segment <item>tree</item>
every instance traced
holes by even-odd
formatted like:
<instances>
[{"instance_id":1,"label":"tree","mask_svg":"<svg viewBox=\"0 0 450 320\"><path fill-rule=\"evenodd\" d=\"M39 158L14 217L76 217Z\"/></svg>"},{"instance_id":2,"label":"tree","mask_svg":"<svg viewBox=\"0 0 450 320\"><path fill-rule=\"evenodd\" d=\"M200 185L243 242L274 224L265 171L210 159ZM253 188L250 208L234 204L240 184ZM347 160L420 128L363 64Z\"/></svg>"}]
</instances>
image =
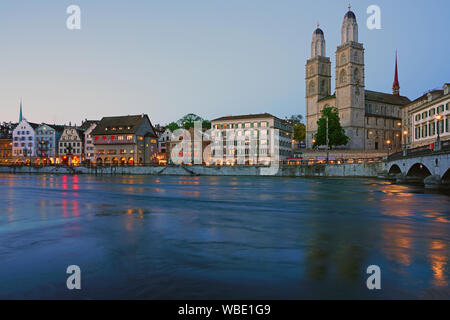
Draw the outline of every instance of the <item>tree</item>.
<instances>
[{"instance_id":1,"label":"tree","mask_svg":"<svg viewBox=\"0 0 450 320\"><path fill-rule=\"evenodd\" d=\"M187 130L194 127L194 123L197 121L201 121L203 124L204 119L197 115L192 113L186 115L177 121L177 125L178 124L180 128L183 128Z\"/></svg>"},{"instance_id":2,"label":"tree","mask_svg":"<svg viewBox=\"0 0 450 320\"><path fill-rule=\"evenodd\" d=\"M288 120L292 125L296 125L302 123L303 119L303 116L299 114L300 115L292 115Z\"/></svg>"},{"instance_id":3,"label":"tree","mask_svg":"<svg viewBox=\"0 0 450 320\"><path fill-rule=\"evenodd\" d=\"M203 120L202 124L202 128L203 130L207 130L211 129L211 122L208 120Z\"/></svg>"},{"instance_id":4,"label":"tree","mask_svg":"<svg viewBox=\"0 0 450 320\"><path fill-rule=\"evenodd\" d=\"M168 129L173 132L178 129L180 128L177 123L173 122L170 123L164 128Z\"/></svg>"},{"instance_id":5,"label":"tree","mask_svg":"<svg viewBox=\"0 0 450 320\"><path fill-rule=\"evenodd\" d=\"M304 141L306 134L306 128L305 124L301 123L298 123L293 126L294 134L293 138L297 141Z\"/></svg>"},{"instance_id":6,"label":"tree","mask_svg":"<svg viewBox=\"0 0 450 320\"><path fill-rule=\"evenodd\" d=\"M326 145L326 133L327 117L328 119L328 133L329 141L328 145L332 148L334 146L346 145L349 141L349 137L345 133L345 132L340 123L340 117L339 119L338 109L334 107L327 107L322 110L322 114L321 118L317 122L318 126L318 130L314 137L315 139L314 147L322 145Z\"/></svg>"}]
</instances>

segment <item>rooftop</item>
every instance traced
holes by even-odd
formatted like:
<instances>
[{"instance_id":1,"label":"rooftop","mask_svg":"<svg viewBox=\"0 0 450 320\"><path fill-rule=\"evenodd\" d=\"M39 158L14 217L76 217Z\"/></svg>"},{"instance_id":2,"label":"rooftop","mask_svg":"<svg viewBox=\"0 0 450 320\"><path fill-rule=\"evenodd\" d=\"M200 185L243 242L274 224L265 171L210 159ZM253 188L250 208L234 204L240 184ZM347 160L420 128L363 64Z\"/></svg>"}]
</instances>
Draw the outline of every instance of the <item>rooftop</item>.
<instances>
[{"instance_id":1,"label":"rooftop","mask_svg":"<svg viewBox=\"0 0 450 320\"><path fill-rule=\"evenodd\" d=\"M396 95L379 92L367 90L365 90L365 100L366 100L385 103L394 105L398 105L402 106L407 104L411 102L410 99L404 96L396 96Z\"/></svg>"},{"instance_id":2,"label":"rooftop","mask_svg":"<svg viewBox=\"0 0 450 320\"><path fill-rule=\"evenodd\" d=\"M153 132L153 135L156 137L154 130L147 115L132 115L130 116L104 117L93 131L91 135L114 134L135 134L140 128L144 121L148 121L149 122Z\"/></svg>"}]
</instances>

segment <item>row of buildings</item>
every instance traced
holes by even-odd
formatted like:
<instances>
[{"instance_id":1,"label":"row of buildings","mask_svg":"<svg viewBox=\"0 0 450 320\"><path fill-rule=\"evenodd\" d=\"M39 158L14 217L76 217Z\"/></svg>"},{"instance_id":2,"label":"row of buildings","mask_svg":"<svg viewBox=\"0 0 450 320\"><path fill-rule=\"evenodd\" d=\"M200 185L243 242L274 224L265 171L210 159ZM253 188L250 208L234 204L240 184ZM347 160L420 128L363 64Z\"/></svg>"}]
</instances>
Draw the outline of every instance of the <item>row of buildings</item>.
<instances>
[{"instance_id":1,"label":"row of buildings","mask_svg":"<svg viewBox=\"0 0 450 320\"><path fill-rule=\"evenodd\" d=\"M21 164L25 163L42 164L65 164L69 165L92 164L126 164L130 165L155 163L157 159L158 147L158 136L147 115L112 117L106 117L99 121L95 120L86 120L79 126L52 125L44 123L38 124L27 121L22 115L22 104L18 124L2 124L2 129L0 137L0 163L7 164Z\"/></svg>"},{"instance_id":2,"label":"row of buildings","mask_svg":"<svg viewBox=\"0 0 450 320\"><path fill-rule=\"evenodd\" d=\"M449 108L450 97L449 92L449 83L444 84L442 89L432 90L412 102L408 97L400 95L400 86L398 78L397 56L395 60L394 82L391 94L370 90L365 87L366 78L365 71L365 52L364 45L359 42L358 24L355 13L349 9L345 15L341 29L341 44L336 48L335 85L335 92L331 92L331 59L327 56L324 30L318 27L313 33L311 48L311 56L306 63L305 79L306 93L306 144L310 148L318 128L316 123L321 116L321 111L326 107L336 107L339 111L342 126L350 139L347 145L341 147L348 150L375 151L390 149L399 149L406 146L413 148L429 145L433 147L439 135L443 140L450 139L450 133L448 125L450 115Z\"/></svg>"},{"instance_id":3,"label":"row of buildings","mask_svg":"<svg viewBox=\"0 0 450 320\"><path fill-rule=\"evenodd\" d=\"M191 129L177 134L158 126L154 127L147 115L105 117L100 120L86 120L79 126L52 125L44 123L38 124L27 121L22 115L22 105L21 103L19 120L17 124L2 125L3 130L0 137L0 162L8 164L55 164L78 165L82 164L99 165L149 165L173 163L230 165L241 164L268 164L274 159L284 161L292 156L293 129L289 121L280 119L268 113L248 115L223 117L213 120L211 130Z\"/></svg>"}]
</instances>

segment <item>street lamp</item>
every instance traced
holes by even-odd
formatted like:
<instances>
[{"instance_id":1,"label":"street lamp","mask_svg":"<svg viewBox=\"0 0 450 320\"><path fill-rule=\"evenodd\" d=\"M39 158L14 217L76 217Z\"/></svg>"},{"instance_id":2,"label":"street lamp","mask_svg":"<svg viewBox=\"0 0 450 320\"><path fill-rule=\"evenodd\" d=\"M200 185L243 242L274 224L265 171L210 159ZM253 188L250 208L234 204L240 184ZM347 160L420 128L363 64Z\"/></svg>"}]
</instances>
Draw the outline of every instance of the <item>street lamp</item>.
<instances>
[{"instance_id":1,"label":"street lamp","mask_svg":"<svg viewBox=\"0 0 450 320\"><path fill-rule=\"evenodd\" d=\"M388 160L390 155L391 142L392 144L391 140L387 140L386 143L388 146L388 152L387 154Z\"/></svg>"},{"instance_id":2,"label":"street lamp","mask_svg":"<svg viewBox=\"0 0 450 320\"><path fill-rule=\"evenodd\" d=\"M437 144L435 150L438 151L440 150L440 143L441 145L440 136L440 122L443 118L443 116L439 114L436 115L437 125Z\"/></svg>"},{"instance_id":3,"label":"street lamp","mask_svg":"<svg viewBox=\"0 0 450 320\"><path fill-rule=\"evenodd\" d=\"M407 154L407 142L408 130L405 129L403 132L404 140L404 156L408 155Z\"/></svg>"},{"instance_id":4,"label":"street lamp","mask_svg":"<svg viewBox=\"0 0 450 320\"><path fill-rule=\"evenodd\" d=\"M311 153L313 151L313 147L316 142L316 139L314 139L312 140L311 149Z\"/></svg>"}]
</instances>

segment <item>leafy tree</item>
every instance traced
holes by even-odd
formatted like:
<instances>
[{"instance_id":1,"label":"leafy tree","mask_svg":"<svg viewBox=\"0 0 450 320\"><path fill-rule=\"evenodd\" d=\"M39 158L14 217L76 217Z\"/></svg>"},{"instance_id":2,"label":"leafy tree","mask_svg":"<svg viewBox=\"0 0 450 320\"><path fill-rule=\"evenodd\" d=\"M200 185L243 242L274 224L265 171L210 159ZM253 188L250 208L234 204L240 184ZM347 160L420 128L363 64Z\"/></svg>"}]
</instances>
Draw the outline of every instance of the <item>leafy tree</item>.
<instances>
[{"instance_id":1,"label":"leafy tree","mask_svg":"<svg viewBox=\"0 0 450 320\"><path fill-rule=\"evenodd\" d=\"M193 127L194 127L194 123L197 121L199 121L203 122L204 120L199 116L195 114L191 113L186 115L177 121L177 125L178 124L180 128L183 128L187 130Z\"/></svg>"},{"instance_id":2,"label":"leafy tree","mask_svg":"<svg viewBox=\"0 0 450 320\"><path fill-rule=\"evenodd\" d=\"M318 130L314 137L316 141L314 144L314 146L326 145L326 120L328 117L328 131L329 143L330 149L334 146L346 145L349 141L349 137L345 133L345 132L340 123L340 117L339 119L338 109L334 107L327 107L322 110L322 114L321 118L317 122L318 126Z\"/></svg>"},{"instance_id":3,"label":"leafy tree","mask_svg":"<svg viewBox=\"0 0 450 320\"><path fill-rule=\"evenodd\" d=\"M202 125L202 129L205 130L211 129L211 122L208 120L203 120Z\"/></svg>"},{"instance_id":4,"label":"leafy tree","mask_svg":"<svg viewBox=\"0 0 450 320\"><path fill-rule=\"evenodd\" d=\"M292 125L296 125L302 123L303 119L303 116L299 114L300 115L292 115L288 120Z\"/></svg>"},{"instance_id":5,"label":"leafy tree","mask_svg":"<svg viewBox=\"0 0 450 320\"><path fill-rule=\"evenodd\" d=\"M173 132L174 131L180 128L178 124L174 122L172 122L165 127L167 129L168 129Z\"/></svg>"},{"instance_id":6,"label":"leafy tree","mask_svg":"<svg viewBox=\"0 0 450 320\"><path fill-rule=\"evenodd\" d=\"M293 125L294 134L293 138L297 141L303 141L305 140L306 132L306 128L305 124L301 123L300 123Z\"/></svg>"}]
</instances>

